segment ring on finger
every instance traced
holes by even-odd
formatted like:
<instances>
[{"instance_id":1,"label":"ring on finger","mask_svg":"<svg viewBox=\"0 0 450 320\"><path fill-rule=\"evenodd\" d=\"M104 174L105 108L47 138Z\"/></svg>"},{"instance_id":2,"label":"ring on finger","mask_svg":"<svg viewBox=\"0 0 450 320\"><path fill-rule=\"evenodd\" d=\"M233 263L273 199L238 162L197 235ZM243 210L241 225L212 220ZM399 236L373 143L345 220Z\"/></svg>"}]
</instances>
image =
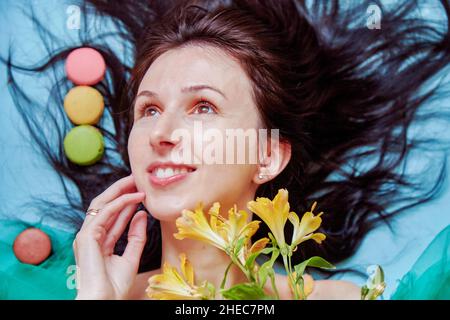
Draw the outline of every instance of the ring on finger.
<instances>
[{"instance_id":1,"label":"ring on finger","mask_svg":"<svg viewBox=\"0 0 450 320\"><path fill-rule=\"evenodd\" d=\"M100 209L88 209L86 213L86 215L96 216L99 213Z\"/></svg>"}]
</instances>

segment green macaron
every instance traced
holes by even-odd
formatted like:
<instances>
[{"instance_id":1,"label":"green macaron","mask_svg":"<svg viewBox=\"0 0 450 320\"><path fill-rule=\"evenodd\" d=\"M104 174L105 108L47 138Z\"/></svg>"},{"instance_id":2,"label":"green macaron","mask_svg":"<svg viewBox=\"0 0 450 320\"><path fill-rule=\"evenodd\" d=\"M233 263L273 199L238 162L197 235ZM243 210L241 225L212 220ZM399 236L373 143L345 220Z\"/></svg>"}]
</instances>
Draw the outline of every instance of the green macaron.
<instances>
[{"instance_id":1,"label":"green macaron","mask_svg":"<svg viewBox=\"0 0 450 320\"><path fill-rule=\"evenodd\" d=\"M98 129L90 125L80 125L69 131L64 139L64 151L68 159L72 162L79 165L85 166L94 164L102 158L104 151L104 141L103 136Z\"/></svg>"}]
</instances>

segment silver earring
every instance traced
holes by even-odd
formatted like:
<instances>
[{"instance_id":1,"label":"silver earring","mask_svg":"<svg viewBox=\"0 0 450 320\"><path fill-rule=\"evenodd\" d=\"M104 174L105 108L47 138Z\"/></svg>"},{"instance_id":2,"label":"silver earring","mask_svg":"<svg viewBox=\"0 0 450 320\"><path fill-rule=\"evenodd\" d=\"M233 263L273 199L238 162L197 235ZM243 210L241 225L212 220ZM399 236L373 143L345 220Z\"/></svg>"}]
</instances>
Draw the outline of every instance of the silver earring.
<instances>
[{"instance_id":1,"label":"silver earring","mask_svg":"<svg viewBox=\"0 0 450 320\"><path fill-rule=\"evenodd\" d=\"M263 179L264 177L262 173L259 173L258 177L260 178L258 179Z\"/></svg>"}]
</instances>

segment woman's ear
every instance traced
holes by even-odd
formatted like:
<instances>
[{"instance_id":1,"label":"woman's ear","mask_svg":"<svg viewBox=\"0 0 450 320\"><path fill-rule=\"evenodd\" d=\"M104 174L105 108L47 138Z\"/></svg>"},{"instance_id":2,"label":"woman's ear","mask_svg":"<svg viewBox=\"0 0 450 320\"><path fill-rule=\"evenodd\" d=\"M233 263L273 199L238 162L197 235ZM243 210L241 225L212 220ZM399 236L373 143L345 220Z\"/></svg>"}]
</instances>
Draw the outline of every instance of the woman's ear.
<instances>
[{"instance_id":1,"label":"woman's ear","mask_svg":"<svg viewBox=\"0 0 450 320\"><path fill-rule=\"evenodd\" d=\"M263 157L261 162L258 166L258 170L255 174L254 178L254 182L258 184L262 184L271 180L275 178L279 174L283 171L289 162L291 157L291 145L288 141L283 142L279 142L273 143L272 139L267 155Z\"/></svg>"}]
</instances>

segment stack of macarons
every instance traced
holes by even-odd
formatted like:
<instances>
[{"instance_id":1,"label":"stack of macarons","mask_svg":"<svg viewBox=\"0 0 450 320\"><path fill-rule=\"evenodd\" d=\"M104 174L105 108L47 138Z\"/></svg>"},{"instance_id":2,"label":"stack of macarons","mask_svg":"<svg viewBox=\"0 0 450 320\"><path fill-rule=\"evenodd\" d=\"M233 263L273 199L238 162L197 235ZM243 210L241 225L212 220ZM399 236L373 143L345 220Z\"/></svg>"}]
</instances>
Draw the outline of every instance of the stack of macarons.
<instances>
[{"instance_id":1,"label":"stack of macarons","mask_svg":"<svg viewBox=\"0 0 450 320\"><path fill-rule=\"evenodd\" d=\"M102 158L104 151L104 139L102 134L95 126L99 121L102 116L104 109L104 100L102 94L93 86L100 82L105 76L106 66L105 60L97 50L87 47L82 47L74 50L68 55L65 66L67 77L75 86L68 92L64 99L64 109L68 117L75 126L66 135L64 141L64 151L68 159L77 165L86 166L94 164Z\"/></svg>"},{"instance_id":2,"label":"stack of macarons","mask_svg":"<svg viewBox=\"0 0 450 320\"><path fill-rule=\"evenodd\" d=\"M102 94L94 86L104 78L106 69L105 60L97 50L85 47L73 50L67 57L65 68L68 79L75 85L66 95L64 99L64 109L67 116L75 126L68 132L64 139L64 151L68 159L73 163L84 166L93 164L102 158L104 151L104 139L102 133L95 127L101 119L104 109L104 100ZM13 244L13 252L17 259L24 264L39 265L48 259L52 253L52 243L50 238L42 229L32 227L24 230L17 235Z\"/></svg>"}]
</instances>

